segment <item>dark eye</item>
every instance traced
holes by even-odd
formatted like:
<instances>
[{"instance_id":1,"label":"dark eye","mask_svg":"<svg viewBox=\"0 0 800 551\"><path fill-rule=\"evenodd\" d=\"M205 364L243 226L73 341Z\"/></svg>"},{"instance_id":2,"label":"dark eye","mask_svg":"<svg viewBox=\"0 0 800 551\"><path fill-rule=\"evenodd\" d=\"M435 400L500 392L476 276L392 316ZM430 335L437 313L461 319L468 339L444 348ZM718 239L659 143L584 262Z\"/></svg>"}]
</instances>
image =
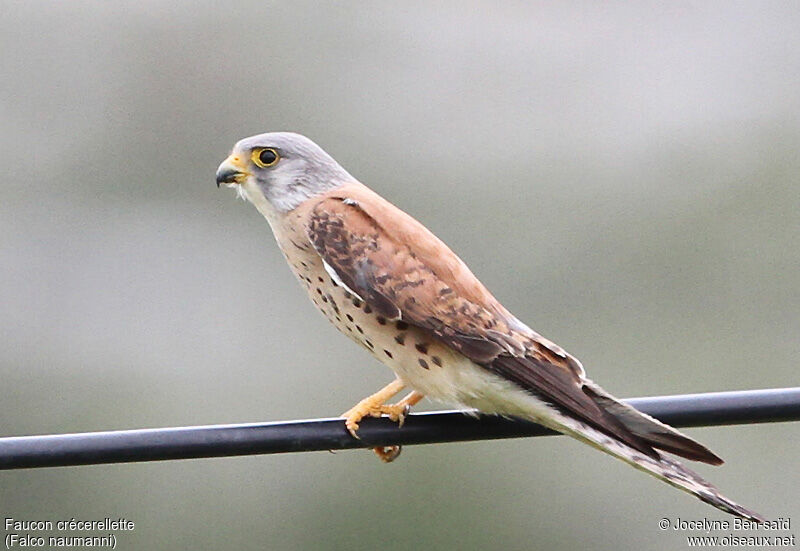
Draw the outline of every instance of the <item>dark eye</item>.
<instances>
[{"instance_id":1,"label":"dark eye","mask_svg":"<svg viewBox=\"0 0 800 551\"><path fill-rule=\"evenodd\" d=\"M271 148L258 148L253 150L251 157L252 161L258 166L262 168L273 166L279 161L280 157L277 151Z\"/></svg>"}]
</instances>

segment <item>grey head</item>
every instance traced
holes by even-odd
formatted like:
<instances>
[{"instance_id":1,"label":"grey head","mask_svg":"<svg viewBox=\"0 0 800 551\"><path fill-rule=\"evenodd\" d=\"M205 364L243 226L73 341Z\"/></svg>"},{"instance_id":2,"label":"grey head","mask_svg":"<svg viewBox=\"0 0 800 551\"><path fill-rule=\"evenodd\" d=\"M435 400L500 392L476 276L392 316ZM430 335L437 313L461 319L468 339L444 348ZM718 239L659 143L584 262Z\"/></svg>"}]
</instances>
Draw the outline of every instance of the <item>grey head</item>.
<instances>
[{"instance_id":1,"label":"grey head","mask_svg":"<svg viewBox=\"0 0 800 551\"><path fill-rule=\"evenodd\" d=\"M353 180L352 176L321 148L305 136L289 132L274 132L248 137L237 142L228 158L219 167L216 174L217 187L221 184L236 188L239 195L255 203L253 195L260 193L279 212L289 212L308 199Z\"/></svg>"}]
</instances>

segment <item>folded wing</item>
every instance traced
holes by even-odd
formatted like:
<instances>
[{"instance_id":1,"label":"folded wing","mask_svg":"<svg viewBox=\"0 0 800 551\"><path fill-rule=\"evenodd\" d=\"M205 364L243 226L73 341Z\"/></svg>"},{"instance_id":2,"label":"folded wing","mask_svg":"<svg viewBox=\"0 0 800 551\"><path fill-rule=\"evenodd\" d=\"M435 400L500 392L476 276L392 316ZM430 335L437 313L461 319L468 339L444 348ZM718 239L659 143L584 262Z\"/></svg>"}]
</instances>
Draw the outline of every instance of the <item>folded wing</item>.
<instances>
[{"instance_id":1,"label":"folded wing","mask_svg":"<svg viewBox=\"0 0 800 551\"><path fill-rule=\"evenodd\" d=\"M705 463L721 464L722 460L702 445L618 400L584 377L582 367L575 359L519 322L499 304L456 255L422 225L363 186L355 184L339 188L322 197L312 207L307 226L308 238L327 265L349 289L361 297L378 313L388 319L401 319L428 332L487 370L512 382L563 412L612 437L653 459L659 459L658 449Z\"/></svg>"}]
</instances>

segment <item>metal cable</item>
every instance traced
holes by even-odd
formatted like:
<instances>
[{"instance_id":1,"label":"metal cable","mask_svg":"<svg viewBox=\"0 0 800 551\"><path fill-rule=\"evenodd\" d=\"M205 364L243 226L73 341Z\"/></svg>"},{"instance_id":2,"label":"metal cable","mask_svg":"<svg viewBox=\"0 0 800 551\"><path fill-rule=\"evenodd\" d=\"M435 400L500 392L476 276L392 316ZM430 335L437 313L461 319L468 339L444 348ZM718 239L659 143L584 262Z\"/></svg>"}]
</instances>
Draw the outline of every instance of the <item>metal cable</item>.
<instances>
[{"instance_id":1,"label":"metal cable","mask_svg":"<svg viewBox=\"0 0 800 551\"><path fill-rule=\"evenodd\" d=\"M147 461L344 449L551 435L555 433L530 422L493 416L468 416L462 411L410 414L402 428L386 418L363 420L359 432L360 439L354 439L346 430L342 419L321 419L281 422L146 429L0 438L0 469L11 469ZM688 427L800 421L800 387L790 388L709 393L629 399L625 401L640 410L674 427Z\"/></svg>"}]
</instances>

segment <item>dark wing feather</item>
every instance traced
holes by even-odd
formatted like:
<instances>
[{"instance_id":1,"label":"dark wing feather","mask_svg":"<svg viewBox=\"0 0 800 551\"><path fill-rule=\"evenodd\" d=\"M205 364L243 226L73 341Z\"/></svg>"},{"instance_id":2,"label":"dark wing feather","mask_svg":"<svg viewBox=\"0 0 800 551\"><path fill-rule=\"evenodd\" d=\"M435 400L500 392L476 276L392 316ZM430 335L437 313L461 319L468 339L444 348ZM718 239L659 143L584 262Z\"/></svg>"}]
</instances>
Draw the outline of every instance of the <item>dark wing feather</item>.
<instances>
[{"instance_id":1,"label":"dark wing feather","mask_svg":"<svg viewBox=\"0 0 800 551\"><path fill-rule=\"evenodd\" d=\"M452 280L452 274L438 269L429 254L427 263L416 252L417 243L397 237L423 231L422 227L401 228L396 232L388 231L370 214L369 209L346 196L327 195L313 207L308 221L307 234L315 249L346 286L359 295L375 311L388 319L401 319L431 333L437 338L488 370L514 383L566 413L579 419L650 457L659 458L656 448L697 460L719 465L722 461L705 447L663 424L620 402L583 377L582 369L576 360L545 339L523 327L497 303L483 303L476 298L480 293L458 292L454 289L468 289L464 283ZM399 223L418 224L412 219L400 218Z\"/></svg>"},{"instance_id":2,"label":"dark wing feather","mask_svg":"<svg viewBox=\"0 0 800 551\"><path fill-rule=\"evenodd\" d=\"M431 332L441 340L476 361L489 361L503 351L516 349L508 341L509 326L493 312L453 291L452 287L428 265L420 260L411 245L397 241L386 231L357 203L347 202L338 197L327 197L314 206L308 221L307 232L309 239L322 258L336 273L343 283L364 300L377 312L389 319L400 319Z\"/></svg>"},{"instance_id":3,"label":"dark wing feather","mask_svg":"<svg viewBox=\"0 0 800 551\"><path fill-rule=\"evenodd\" d=\"M706 447L682 434L671 427L643 413L629 405L616 399L591 381L584 381L583 389L585 393L598 403L598 405L615 417L632 433L646 440L652 447L684 457L691 460L699 461L715 465L723 465L723 460Z\"/></svg>"},{"instance_id":4,"label":"dark wing feather","mask_svg":"<svg viewBox=\"0 0 800 551\"><path fill-rule=\"evenodd\" d=\"M574 377L560 366L538 361L531 356L516 357L505 355L500 355L484 367L495 373L514 382L523 388L530 390L549 403L609 435L614 437L646 455L658 459L659 455L646 440L636 435L583 391L583 386L575 383Z\"/></svg>"}]
</instances>

